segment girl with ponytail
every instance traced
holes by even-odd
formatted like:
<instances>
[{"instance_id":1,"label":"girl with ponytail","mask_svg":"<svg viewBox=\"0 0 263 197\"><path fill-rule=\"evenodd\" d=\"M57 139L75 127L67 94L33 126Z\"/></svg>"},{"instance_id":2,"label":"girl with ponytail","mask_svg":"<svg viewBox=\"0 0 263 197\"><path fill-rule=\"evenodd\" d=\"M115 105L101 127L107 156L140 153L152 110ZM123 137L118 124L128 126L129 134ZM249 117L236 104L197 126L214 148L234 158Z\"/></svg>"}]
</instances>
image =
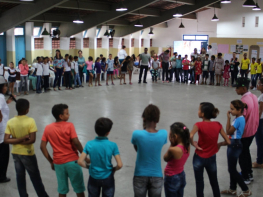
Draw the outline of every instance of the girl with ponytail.
<instances>
[{"instance_id":1,"label":"girl with ponytail","mask_svg":"<svg viewBox=\"0 0 263 197\"><path fill-rule=\"evenodd\" d=\"M183 197L184 192L184 188L186 185L185 177L184 166L189 156L190 148L190 136L189 129L182 123L176 122L170 126L170 132L169 139L171 143L170 147L167 151L164 156L164 159L167 163L167 165L164 172L165 172L164 185L165 193L166 197Z\"/></svg>"},{"instance_id":2,"label":"girl with ponytail","mask_svg":"<svg viewBox=\"0 0 263 197\"><path fill-rule=\"evenodd\" d=\"M196 191L197 197L204 197L204 180L203 175L204 169L206 169L213 192L213 197L221 197L220 193L219 186L217 178L216 154L221 146L228 145L231 143L223 128L221 124L215 121L211 121L211 119L215 119L219 113L219 110L211 103L205 102L200 104L199 108L198 115L203 121L201 122L197 122L194 126L191 132L190 137L191 143L196 149L193 160L193 164L196 182ZM218 143L219 133L223 137L225 141ZM194 140L194 136L197 132L199 136L198 142Z\"/></svg>"}]
</instances>

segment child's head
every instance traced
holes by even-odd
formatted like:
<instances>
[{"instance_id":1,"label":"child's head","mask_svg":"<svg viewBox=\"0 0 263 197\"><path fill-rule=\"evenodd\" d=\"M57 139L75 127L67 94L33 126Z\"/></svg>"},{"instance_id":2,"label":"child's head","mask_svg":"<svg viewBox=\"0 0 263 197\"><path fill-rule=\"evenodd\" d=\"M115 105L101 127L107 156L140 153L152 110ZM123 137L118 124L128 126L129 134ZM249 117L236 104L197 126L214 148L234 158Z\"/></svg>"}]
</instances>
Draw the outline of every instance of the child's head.
<instances>
[{"instance_id":1,"label":"child's head","mask_svg":"<svg viewBox=\"0 0 263 197\"><path fill-rule=\"evenodd\" d=\"M9 65L10 68L14 68L14 63L12 62L10 62Z\"/></svg>"},{"instance_id":2,"label":"child's head","mask_svg":"<svg viewBox=\"0 0 263 197\"><path fill-rule=\"evenodd\" d=\"M211 60L215 60L215 56L213 54L211 57Z\"/></svg>"},{"instance_id":3,"label":"child's head","mask_svg":"<svg viewBox=\"0 0 263 197\"><path fill-rule=\"evenodd\" d=\"M157 55L154 56L154 61L157 61Z\"/></svg>"},{"instance_id":4,"label":"child's head","mask_svg":"<svg viewBox=\"0 0 263 197\"><path fill-rule=\"evenodd\" d=\"M258 65L259 64L261 63L261 59L260 57L257 61Z\"/></svg>"},{"instance_id":5,"label":"child's head","mask_svg":"<svg viewBox=\"0 0 263 197\"><path fill-rule=\"evenodd\" d=\"M106 62L106 58L104 56L102 59L102 62Z\"/></svg>"},{"instance_id":6,"label":"child's head","mask_svg":"<svg viewBox=\"0 0 263 197\"><path fill-rule=\"evenodd\" d=\"M44 59L43 60L45 64L48 62L49 58L48 57L44 57Z\"/></svg>"},{"instance_id":7,"label":"child's head","mask_svg":"<svg viewBox=\"0 0 263 197\"><path fill-rule=\"evenodd\" d=\"M112 54L109 54L109 59L113 58L112 57Z\"/></svg>"},{"instance_id":8,"label":"child's head","mask_svg":"<svg viewBox=\"0 0 263 197\"><path fill-rule=\"evenodd\" d=\"M78 61L78 56L74 56L74 61Z\"/></svg>"},{"instance_id":9,"label":"child's head","mask_svg":"<svg viewBox=\"0 0 263 197\"><path fill-rule=\"evenodd\" d=\"M96 121L95 126L95 132L96 132L98 136L103 137L109 136L108 135L111 130L113 123L109 118L100 118Z\"/></svg>"},{"instance_id":10,"label":"child's head","mask_svg":"<svg viewBox=\"0 0 263 197\"><path fill-rule=\"evenodd\" d=\"M16 103L16 109L18 113L18 115L26 115L29 111L29 101L25 99L18 99Z\"/></svg>"},{"instance_id":11,"label":"child's head","mask_svg":"<svg viewBox=\"0 0 263 197\"><path fill-rule=\"evenodd\" d=\"M182 142L183 143L186 150L188 150L190 145L190 134L189 130L183 123L177 122L175 123L173 123L170 127L170 136L169 138L172 145L173 146L179 145L178 144L178 142Z\"/></svg>"},{"instance_id":12,"label":"child's head","mask_svg":"<svg viewBox=\"0 0 263 197\"><path fill-rule=\"evenodd\" d=\"M68 59L69 58L69 54L66 54L65 57L65 59Z\"/></svg>"},{"instance_id":13,"label":"child's head","mask_svg":"<svg viewBox=\"0 0 263 197\"><path fill-rule=\"evenodd\" d=\"M259 91L263 92L263 78L262 78L258 81L257 86L257 90L259 90Z\"/></svg>"},{"instance_id":14,"label":"child's head","mask_svg":"<svg viewBox=\"0 0 263 197\"><path fill-rule=\"evenodd\" d=\"M175 52L172 54L176 57L177 56L177 52Z\"/></svg>"},{"instance_id":15,"label":"child's head","mask_svg":"<svg viewBox=\"0 0 263 197\"><path fill-rule=\"evenodd\" d=\"M131 57L129 56L128 55L125 59L125 61L129 61Z\"/></svg>"},{"instance_id":16,"label":"child's head","mask_svg":"<svg viewBox=\"0 0 263 197\"><path fill-rule=\"evenodd\" d=\"M209 54L207 54L205 56L207 60L209 58Z\"/></svg>"},{"instance_id":17,"label":"child's head","mask_svg":"<svg viewBox=\"0 0 263 197\"><path fill-rule=\"evenodd\" d=\"M236 91L238 95L243 95L247 92L248 92L250 81L248 78L241 77L237 79L236 84Z\"/></svg>"},{"instance_id":18,"label":"child's head","mask_svg":"<svg viewBox=\"0 0 263 197\"><path fill-rule=\"evenodd\" d=\"M244 110L244 108L247 108L247 105L245 104L240 100L233 100L232 102L231 100L230 109L230 113L234 116L238 116L242 115L242 114Z\"/></svg>"},{"instance_id":19,"label":"child's head","mask_svg":"<svg viewBox=\"0 0 263 197\"><path fill-rule=\"evenodd\" d=\"M218 58L221 58L222 57L222 53L218 53Z\"/></svg>"},{"instance_id":20,"label":"child's head","mask_svg":"<svg viewBox=\"0 0 263 197\"><path fill-rule=\"evenodd\" d=\"M118 56L115 56L114 58L114 62L117 63L118 61Z\"/></svg>"},{"instance_id":21,"label":"child's head","mask_svg":"<svg viewBox=\"0 0 263 197\"><path fill-rule=\"evenodd\" d=\"M195 61L195 56L191 56L191 61Z\"/></svg>"},{"instance_id":22,"label":"child's head","mask_svg":"<svg viewBox=\"0 0 263 197\"><path fill-rule=\"evenodd\" d=\"M69 57L70 62L71 61L73 61L73 56L71 54Z\"/></svg>"},{"instance_id":23,"label":"child's head","mask_svg":"<svg viewBox=\"0 0 263 197\"><path fill-rule=\"evenodd\" d=\"M199 118L208 119L206 120L215 119L219 113L219 110L216 108L215 107L212 103L206 102L204 102L200 104L198 114Z\"/></svg>"},{"instance_id":24,"label":"child's head","mask_svg":"<svg viewBox=\"0 0 263 197\"><path fill-rule=\"evenodd\" d=\"M51 62L53 62L53 57L50 57L49 60Z\"/></svg>"},{"instance_id":25,"label":"child's head","mask_svg":"<svg viewBox=\"0 0 263 197\"><path fill-rule=\"evenodd\" d=\"M93 61L93 57L89 56L88 59L89 61Z\"/></svg>"},{"instance_id":26,"label":"child's head","mask_svg":"<svg viewBox=\"0 0 263 197\"><path fill-rule=\"evenodd\" d=\"M180 56L179 54L178 59L181 59L181 55Z\"/></svg>"},{"instance_id":27,"label":"child's head","mask_svg":"<svg viewBox=\"0 0 263 197\"><path fill-rule=\"evenodd\" d=\"M56 104L58 105L54 105L52 109L52 113L54 117L56 120L57 121L66 121L68 120L70 115L68 110L68 106L65 104Z\"/></svg>"},{"instance_id":28,"label":"child's head","mask_svg":"<svg viewBox=\"0 0 263 197\"><path fill-rule=\"evenodd\" d=\"M243 55L246 60L247 57L247 53L243 53L245 54Z\"/></svg>"},{"instance_id":29,"label":"child's head","mask_svg":"<svg viewBox=\"0 0 263 197\"><path fill-rule=\"evenodd\" d=\"M42 60L41 57L38 56L36 59L39 64Z\"/></svg>"},{"instance_id":30,"label":"child's head","mask_svg":"<svg viewBox=\"0 0 263 197\"><path fill-rule=\"evenodd\" d=\"M197 58L197 61L201 61L201 57L199 55Z\"/></svg>"},{"instance_id":31,"label":"child's head","mask_svg":"<svg viewBox=\"0 0 263 197\"><path fill-rule=\"evenodd\" d=\"M160 115L160 111L158 107L152 104L148 105L144 110L142 115L143 121L144 123L148 122L152 122L157 123L159 122Z\"/></svg>"},{"instance_id":32,"label":"child's head","mask_svg":"<svg viewBox=\"0 0 263 197\"><path fill-rule=\"evenodd\" d=\"M254 56L252 59L253 64L256 60L256 58Z\"/></svg>"},{"instance_id":33,"label":"child's head","mask_svg":"<svg viewBox=\"0 0 263 197\"><path fill-rule=\"evenodd\" d=\"M96 60L96 62L100 62L100 57L97 57Z\"/></svg>"},{"instance_id":34,"label":"child's head","mask_svg":"<svg viewBox=\"0 0 263 197\"><path fill-rule=\"evenodd\" d=\"M229 60L226 60L225 63L227 66L229 64Z\"/></svg>"},{"instance_id":35,"label":"child's head","mask_svg":"<svg viewBox=\"0 0 263 197\"><path fill-rule=\"evenodd\" d=\"M188 55L185 55L185 59L189 58L188 57Z\"/></svg>"}]
</instances>

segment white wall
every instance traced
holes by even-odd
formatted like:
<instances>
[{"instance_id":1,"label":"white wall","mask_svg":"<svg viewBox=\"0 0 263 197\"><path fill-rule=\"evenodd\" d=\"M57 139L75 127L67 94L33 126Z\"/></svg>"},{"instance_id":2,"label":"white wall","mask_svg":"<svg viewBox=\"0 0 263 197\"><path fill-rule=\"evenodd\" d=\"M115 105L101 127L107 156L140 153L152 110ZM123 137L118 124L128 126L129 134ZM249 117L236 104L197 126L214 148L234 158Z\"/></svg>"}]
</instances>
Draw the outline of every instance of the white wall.
<instances>
[{"instance_id":1,"label":"white wall","mask_svg":"<svg viewBox=\"0 0 263 197\"><path fill-rule=\"evenodd\" d=\"M261 11L253 11L252 8L246 8L242 7L243 1L237 0L232 0L232 3L223 5L221 10L219 10L219 17L220 21L218 22L217 31L217 37L239 38L263 38L263 12ZM255 27L255 17L258 16L259 18L259 27ZM245 27L242 27L242 17L245 17ZM263 0L259 0L259 5L263 8Z\"/></svg>"}]
</instances>

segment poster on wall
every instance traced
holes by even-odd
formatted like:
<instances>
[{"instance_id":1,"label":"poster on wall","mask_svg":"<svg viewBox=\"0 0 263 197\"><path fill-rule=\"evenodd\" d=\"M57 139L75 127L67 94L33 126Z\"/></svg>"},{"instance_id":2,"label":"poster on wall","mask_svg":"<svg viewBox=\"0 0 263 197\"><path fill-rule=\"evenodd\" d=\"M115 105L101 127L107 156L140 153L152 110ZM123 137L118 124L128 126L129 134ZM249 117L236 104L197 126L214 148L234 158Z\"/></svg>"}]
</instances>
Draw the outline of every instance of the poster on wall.
<instances>
[{"instance_id":1,"label":"poster on wall","mask_svg":"<svg viewBox=\"0 0 263 197\"><path fill-rule=\"evenodd\" d=\"M237 42L237 44L242 44L242 40L240 39L238 39Z\"/></svg>"},{"instance_id":2,"label":"poster on wall","mask_svg":"<svg viewBox=\"0 0 263 197\"><path fill-rule=\"evenodd\" d=\"M231 45L230 50L230 52L233 52L231 53L236 52L236 45Z\"/></svg>"},{"instance_id":3,"label":"poster on wall","mask_svg":"<svg viewBox=\"0 0 263 197\"><path fill-rule=\"evenodd\" d=\"M257 54L258 54L257 50L252 50L251 53L251 58L256 58L257 60Z\"/></svg>"},{"instance_id":4,"label":"poster on wall","mask_svg":"<svg viewBox=\"0 0 263 197\"><path fill-rule=\"evenodd\" d=\"M212 54L215 55L218 53L218 47L217 43L211 43L212 49Z\"/></svg>"},{"instance_id":5,"label":"poster on wall","mask_svg":"<svg viewBox=\"0 0 263 197\"><path fill-rule=\"evenodd\" d=\"M243 52L243 45L236 45L236 54L242 54Z\"/></svg>"},{"instance_id":6,"label":"poster on wall","mask_svg":"<svg viewBox=\"0 0 263 197\"><path fill-rule=\"evenodd\" d=\"M243 50L244 52L248 52L249 46L247 45L243 45Z\"/></svg>"}]
</instances>

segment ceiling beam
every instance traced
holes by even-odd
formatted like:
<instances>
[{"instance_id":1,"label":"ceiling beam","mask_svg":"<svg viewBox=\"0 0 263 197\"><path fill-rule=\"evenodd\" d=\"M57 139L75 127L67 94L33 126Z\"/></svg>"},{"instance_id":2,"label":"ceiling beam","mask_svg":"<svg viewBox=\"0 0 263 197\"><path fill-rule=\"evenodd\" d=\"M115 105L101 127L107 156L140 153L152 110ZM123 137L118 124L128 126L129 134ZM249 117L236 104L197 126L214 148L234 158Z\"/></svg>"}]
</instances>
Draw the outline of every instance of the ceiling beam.
<instances>
[{"instance_id":1,"label":"ceiling beam","mask_svg":"<svg viewBox=\"0 0 263 197\"><path fill-rule=\"evenodd\" d=\"M219 2L216 3L209 6L207 7L210 8L216 8L221 9L221 3Z\"/></svg>"},{"instance_id":2,"label":"ceiling beam","mask_svg":"<svg viewBox=\"0 0 263 197\"><path fill-rule=\"evenodd\" d=\"M73 24L75 23L69 24L64 24L62 23L60 27L61 35L59 36L64 37L69 37L90 28L98 26L106 23L110 21L131 13L143 8L149 5L158 1L159 0L131 0L133 1L128 1L124 4L128 7L128 11L120 12L116 12L116 5L113 5L111 11L107 12L96 12L89 15L83 18L84 23L82 24Z\"/></svg>"},{"instance_id":3,"label":"ceiling beam","mask_svg":"<svg viewBox=\"0 0 263 197\"><path fill-rule=\"evenodd\" d=\"M117 19L113 20L106 23L108 24L103 24L106 25L121 26L126 26L130 25L130 22L126 20L122 19Z\"/></svg>"},{"instance_id":4,"label":"ceiling beam","mask_svg":"<svg viewBox=\"0 0 263 197\"><path fill-rule=\"evenodd\" d=\"M141 9L137 11L136 11L129 14L136 15L142 15L152 17L159 17L160 15L160 10L156 9L152 9L144 8L142 9Z\"/></svg>"},{"instance_id":5,"label":"ceiling beam","mask_svg":"<svg viewBox=\"0 0 263 197\"><path fill-rule=\"evenodd\" d=\"M163 1L175 3L187 5L195 5L195 0L177 0L179 1L175 0L163 0Z\"/></svg>"},{"instance_id":6,"label":"ceiling beam","mask_svg":"<svg viewBox=\"0 0 263 197\"><path fill-rule=\"evenodd\" d=\"M196 20L197 18L196 13L192 13L185 15L179 18L188 19L192 19Z\"/></svg>"},{"instance_id":7,"label":"ceiling beam","mask_svg":"<svg viewBox=\"0 0 263 197\"><path fill-rule=\"evenodd\" d=\"M111 10L111 5L106 3L89 2L87 2L79 1L79 9L83 10L98 11L107 11ZM55 7L61 8L72 9L78 9L78 5L77 1L69 1L67 2L66 2Z\"/></svg>"},{"instance_id":8,"label":"ceiling beam","mask_svg":"<svg viewBox=\"0 0 263 197\"><path fill-rule=\"evenodd\" d=\"M12 3L25 4L35 4L35 2L24 1L16 0L0 0L0 2L8 3Z\"/></svg>"},{"instance_id":9,"label":"ceiling beam","mask_svg":"<svg viewBox=\"0 0 263 197\"><path fill-rule=\"evenodd\" d=\"M39 0L32 4L22 4L15 7L3 13L0 18L0 32L4 32L20 24L30 20L30 19L43 13L60 4L65 2L69 0Z\"/></svg>"},{"instance_id":10,"label":"ceiling beam","mask_svg":"<svg viewBox=\"0 0 263 197\"><path fill-rule=\"evenodd\" d=\"M175 13L176 9L175 7L174 9L168 10L164 12L163 13L160 17L158 17L153 20L150 18L149 17L141 19L143 26L142 28L136 27L134 25L134 23L133 23L127 27L116 27L115 30L115 37L122 37L136 32L153 26L170 20L174 18L173 15ZM219 0L196 0L196 4L192 6L188 5L186 5L180 6L180 11L183 15L184 16L195 12L195 11L213 4L217 2L219 2Z\"/></svg>"}]
</instances>

